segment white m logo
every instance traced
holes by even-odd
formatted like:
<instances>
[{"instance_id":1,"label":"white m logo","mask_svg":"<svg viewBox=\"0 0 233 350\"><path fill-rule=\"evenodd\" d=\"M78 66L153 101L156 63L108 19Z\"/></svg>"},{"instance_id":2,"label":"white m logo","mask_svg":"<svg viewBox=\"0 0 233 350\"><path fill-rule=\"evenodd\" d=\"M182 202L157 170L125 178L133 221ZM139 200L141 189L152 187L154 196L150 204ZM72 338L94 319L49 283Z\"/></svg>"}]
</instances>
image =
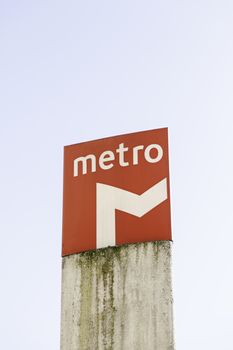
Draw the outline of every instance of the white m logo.
<instances>
[{"instance_id":1,"label":"white m logo","mask_svg":"<svg viewBox=\"0 0 233 350\"><path fill-rule=\"evenodd\" d=\"M115 210L117 209L136 216L141 217L167 199L167 178L164 178L163 180L156 184L140 195L118 188L104 184L98 183L96 188L97 194L97 229L97 248L102 248L108 246L114 246L116 241L115 226Z\"/></svg>"}]
</instances>

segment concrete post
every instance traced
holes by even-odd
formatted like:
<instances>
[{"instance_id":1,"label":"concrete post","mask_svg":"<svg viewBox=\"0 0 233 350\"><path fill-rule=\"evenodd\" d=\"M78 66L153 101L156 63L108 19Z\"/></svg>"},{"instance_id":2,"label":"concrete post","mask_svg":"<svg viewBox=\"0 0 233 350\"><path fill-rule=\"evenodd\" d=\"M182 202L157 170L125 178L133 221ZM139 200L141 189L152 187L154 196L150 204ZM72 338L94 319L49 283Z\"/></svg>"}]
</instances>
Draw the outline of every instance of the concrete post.
<instances>
[{"instance_id":1,"label":"concrete post","mask_svg":"<svg viewBox=\"0 0 233 350\"><path fill-rule=\"evenodd\" d=\"M61 330L61 350L169 350L174 350L172 306L171 271L170 265L171 245L170 241L159 241L112 247L71 255L63 258L62 279L62 307Z\"/></svg>"}]
</instances>

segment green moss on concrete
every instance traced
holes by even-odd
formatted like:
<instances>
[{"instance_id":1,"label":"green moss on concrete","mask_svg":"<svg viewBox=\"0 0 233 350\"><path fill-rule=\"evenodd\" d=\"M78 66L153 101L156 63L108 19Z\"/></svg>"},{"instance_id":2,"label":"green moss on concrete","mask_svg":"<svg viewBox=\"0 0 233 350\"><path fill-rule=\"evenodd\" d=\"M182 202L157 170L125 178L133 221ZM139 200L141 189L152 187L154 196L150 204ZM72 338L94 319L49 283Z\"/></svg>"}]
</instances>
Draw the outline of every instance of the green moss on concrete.
<instances>
[{"instance_id":1,"label":"green moss on concrete","mask_svg":"<svg viewBox=\"0 0 233 350\"><path fill-rule=\"evenodd\" d=\"M90 348L88 344L90 337L96 336L94 334L90 334L91 330L96 328L91 326L92 319L91 315L92 303L92 294L93 272L92 265L83 263L81 266L81 272L80 291L81 295L80 296L81 300L80 307L80 334L79 341L80 349L88 349Z\"/></svg>"},{"instance_id":2,"label":"green moss on concrete","mask_svg":"<svg viewBox=\"0 0 233 350\"><path fill-rule=\"evenodd\" d=\"M97 261L98 261L100 257L104 258L109 261L109 259L111 259L114 255L114 258L120 259L121 255L121 253L129 247L132 249L136 248L138 251L138 249L142 244L146 252L148 245L154 244L153 245L154 248L167 248L167 243L168 245L170 241L164 241L160 240L162 241L154 241L138 243L119 245L121 246L108 247L95 250L92 250L84 252L78 254L78 263L92 264Z\"/></svg>"}]
</instances>

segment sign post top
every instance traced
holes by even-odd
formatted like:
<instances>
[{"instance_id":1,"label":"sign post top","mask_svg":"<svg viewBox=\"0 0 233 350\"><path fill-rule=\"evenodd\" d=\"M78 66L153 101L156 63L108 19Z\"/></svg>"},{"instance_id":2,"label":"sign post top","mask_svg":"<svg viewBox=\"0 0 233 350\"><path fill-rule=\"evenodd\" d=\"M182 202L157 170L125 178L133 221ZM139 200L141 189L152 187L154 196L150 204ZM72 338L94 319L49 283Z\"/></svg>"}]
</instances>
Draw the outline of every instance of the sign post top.
<instances>
[{"instance_id":1,"label":"sign post top","mask_svg":"<svg viewBox=\"0 0 233 350\"><path fill-rule=\"evenodd\" d=\"M157 240L171 240L170 201L168 155L168 128L159 129L122 135L71 145L64 148L64 182L63 205L63 239L62 256L103 247L110 245Z\"/></svg>"}]
</instances>

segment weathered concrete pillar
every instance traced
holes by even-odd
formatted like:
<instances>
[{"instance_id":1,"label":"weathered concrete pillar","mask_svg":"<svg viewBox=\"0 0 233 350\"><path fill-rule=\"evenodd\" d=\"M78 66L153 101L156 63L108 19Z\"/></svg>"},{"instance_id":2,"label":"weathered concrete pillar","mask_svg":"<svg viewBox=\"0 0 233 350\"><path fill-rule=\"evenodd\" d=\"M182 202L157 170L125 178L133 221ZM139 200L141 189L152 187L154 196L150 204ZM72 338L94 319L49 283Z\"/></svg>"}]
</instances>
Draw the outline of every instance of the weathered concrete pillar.
<instances>
[{"instance_id":1,"label":"weathered concrete pillar","mask_svg":"<svg viewBox=\"0 0 233 350\"><path fill-rule=\"evenodd\" d=\"M71 255L63 258L62 281L62 311L61 334L61 350L174 350L172 306L171 271L170 265L171 245L170 241L159 241L112 247Z\"/></svg>"}]
</instances>

